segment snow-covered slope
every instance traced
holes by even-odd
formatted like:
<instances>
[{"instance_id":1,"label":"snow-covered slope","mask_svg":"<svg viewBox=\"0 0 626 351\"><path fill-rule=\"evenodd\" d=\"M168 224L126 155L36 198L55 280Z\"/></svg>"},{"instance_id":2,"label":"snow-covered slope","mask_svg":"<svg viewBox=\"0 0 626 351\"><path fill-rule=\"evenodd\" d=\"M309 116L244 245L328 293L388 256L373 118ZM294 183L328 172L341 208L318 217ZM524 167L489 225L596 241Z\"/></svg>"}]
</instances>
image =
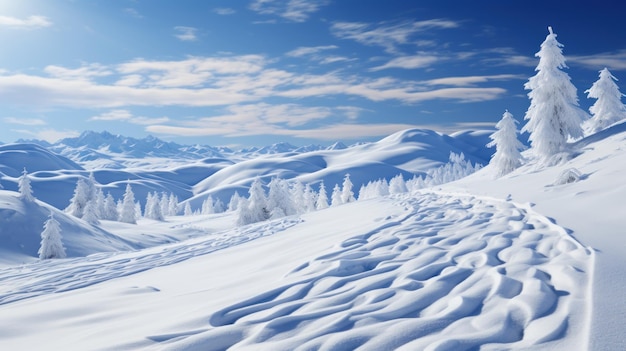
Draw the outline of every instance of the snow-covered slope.
<instances>
[{"instance_id":1,"label":"snow-covered slope","mask_svg":"<svg viewBox=\"0 0 626 351\"><path fill-rule=\"evenodd\" d=\"M18 193L7 191L0 191L0 263L4 264L20 262L31 262L38 256L37 252L40 246L43 225L51 212L60 224L64 243L68 257L84 256L99 252L121 251L130 250L144 245L134 245L130 242L99 227L92 226L71 216L69 216L53 207L39 201L33 202L25 201L20 198Z\"/></svg>"},{"instance_id":2,"label":"snow-covered slope","mask_svg":"<svg viewBox=\"0 0 626 351\"><path fill-rule=\"evenodd\" d=\"M626 162L626 125L620 125L574 144L574 152L559 165L547 167L531 162L503 178L495 179L489 166L463 180L410 194L360 201L311 213L234 228L235 213L172 218L160 223L145 220L135 227L106 222L107 230L132 242L162 242L169 231L173 242L141 250L97 254L90 257L38 262L0 269L0 349L31 349L43 344L52 349L239 350L511 350L621 350L626 343L623 327L626 305L621 293L626 289L626 254L623 201L626 191L622 176ZM412 169L445 161L450 150L457 152L479 146L468 132L449 137L413 129L371 144L355 146L342 151L320 151L299 155L270 156L231 165L213 174L225 177L215 184L243 184L257 171L282 172L304 180L323 171L370 169L373 180L383 175L386 168ZM574 168L581 174L579 182L558 184L562 171ZM223 172L232 167L245 175Z\"/></svg>"}]
</instances>

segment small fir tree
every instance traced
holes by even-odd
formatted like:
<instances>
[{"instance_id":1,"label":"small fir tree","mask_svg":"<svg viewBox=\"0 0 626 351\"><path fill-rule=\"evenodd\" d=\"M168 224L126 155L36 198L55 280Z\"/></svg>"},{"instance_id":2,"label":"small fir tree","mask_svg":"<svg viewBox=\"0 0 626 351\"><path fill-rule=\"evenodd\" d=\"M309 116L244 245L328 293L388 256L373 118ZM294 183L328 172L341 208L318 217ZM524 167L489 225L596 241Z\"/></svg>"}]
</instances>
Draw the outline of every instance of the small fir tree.
<instances>
[{"instance_id":1,"label":"small fir tree","mask_svg":"<svg viewBox=\"0 0 626 351\"><path fill-rule=\"evenodd\" d=\"M342 195L341 189L340 188L338 184L335 184L331 196L331 206L338 206L343 204Z\"/></svg>"},{"instance_id":2,"label":"small fir tree","mask_svg":"<svg viewBox=\"0 0 626 351\"><path fill-rule=\"evenodd\" d=\"M41 243L38 252L40 259L65 258L66 254L62 241L61 231L59 222L55 220L52 212L51 212L48 219L44 224L44 229L41 234Z\"/></svg>"},{"instance_id":3,"label":"small fir tree","mask_svg":"<svg viewBox=\"0 0 626 351\"><path fill-rule=\"evenodd\" d=\"M136 212L134 194L131 187L130 183L127 183L125 192L122 203L122 208L121 208L119 221L125 223L136 224Z\"/></svg>"},{"instance_id":4,"label":"small fir tree","mask_svg":"<svg viewBox=\"0 0 626 351\"><path fill-rule=\"evenodd\" d=\"M116 221L118 220L119 216L116 203L114 199L110 193L107 193L107 195L105 199L104 212L103 219L107 220Z\"/></svg>"},{"instance_id":5,"label":"small fir tree","mask_svg":"<svg viewBox=\"0 0 626 351\"><path fill-rule=\"evenodd\" d=\"M520 151L524 149L524 145L518 140L517 122L511 113L506 110L501 119L496 125L497 131L490 135L491 142L486 145L488 147L495 147L496 151L492 156L490 163L496 170L496 176L499 177L509 173L519 167L522 163L522 156Z\"/></svg>"},{"instance_id":6,"label":"small fir tree","mask_svg":"<svg viewBox=\"0 0 626 351\"><path fill-rule=\"evenodd\" d=\"M184 208L184 216L189 216L193 215L193 210L192 212L191 206L189 202L186 202Z\"/></svg>"},{"instance_id":7,"label":"small fir tree","mask_svg":"<svg viewBox=\"0 0 626 351\"><path fill-rule=\"evenodd\" d=\"M29 177L26 169L25 167L18 181L18 189L19 187L20 198L26 201L33 202L35 201Z\"/></svg>"},{"instance_id":8,"label":"small fir tree","mask_svg":"<svg viewBox=\"0 0 626 351\"><path fill-rule=\"evenodd\" d=\"M607 128L611 125L626 119L626 107L621 101L621 97L624 96L620 91L616 83L617 80L606 67L600 71L599 78L592 86L592 87L584 92L588 94L588 98L594 98L598 100L589 108L593 118L588 121L588 129L590 133L595 133Z\"/></svg>"},{"instance_id":9,"label":"small fir tree","mask_svg":"<svg viewBox=\"0 0 626 351\"><path fill-rule=\"evenodd\" d=\"M319 210L325 209L329 207L328 201L328 197L327 195L325 186L323 180L320 184L318 195L316 201L316 209Z\"/></svg>"},{"instance_id":10,"label":"small fir tree","mask_svg":"<svg viewBox=\"0 0 626 351\"><path fill-rule=\"evenodd\" d=\"M350 179L350 175L346 174L344 178L344 181L342 185L342 191L341 195L342 203L347 203L356 201L352 188L353 188L353 184Z\"/></svg>"},{"instance_id":11,"label":"small fir tree","mask_svg":"<svg viewBox=\"0 0 626 351\"><path fill-rule=\"evenodd\" d=\"M568 137L576 138L584 136L581 125L588 116L578 105L577 92L568 75L563 69L567 68L562 50L563 45L556 40L557 35L548 26L549 34L541 45L541 49L535 56L539 57L539 63L535 70L537 74L529 79L524 88L531 91L527 95L531 102L524 119L528 121L522 130L531 133L529 138L532 147L538 156L546 159L564 150L567 143Z\"/></svg>"}]
</instances>

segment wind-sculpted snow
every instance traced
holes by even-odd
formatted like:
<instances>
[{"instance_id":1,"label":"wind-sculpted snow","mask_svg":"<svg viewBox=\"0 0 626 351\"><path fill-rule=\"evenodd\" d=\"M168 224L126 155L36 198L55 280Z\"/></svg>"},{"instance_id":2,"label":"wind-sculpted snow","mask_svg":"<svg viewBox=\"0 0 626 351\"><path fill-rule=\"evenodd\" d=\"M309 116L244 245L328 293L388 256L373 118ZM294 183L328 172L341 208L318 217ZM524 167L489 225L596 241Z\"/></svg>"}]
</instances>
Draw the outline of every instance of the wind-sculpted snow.
<instances>
[{"instance_id":1,"label":"wind-sculpted snow","mask_svg":"<svg viewBox=\"0 0 626 351\"><path fill-rule=\"evenodd\" d=\"M329 251L296 267L286 275L277 287L211 313L206 331L180 332L175 337L150 338L176 350L193 349L214 350L442 350L513 349L560 345L561 349L577 349L586 342L585 322L590 312L587 305L593 253L570 236L566 230L526 206L493 199L446 194L424 193L412 198L397 199L398 205L406 207L403 218L382 218L379 228L341 242Z\"/></svg>"},{"instance_id":2,"label":"wind-sculpted snow","mask_svg":"<svg viewBox=\"0 0 626 351\"><path fill-rule=\"evenodd\" d=\"M24 265L19 267L13 266L0 269L0 305L48 294L74 290L159 267L173 264L229 247L235 246L261 237L275 234L298 223L298 218L293 218L250 226L240 230L232 230L211 234L204 237L169 245L165 245L134 252L106 253L95 254L86 257L66 260L48 260ZM194 230L202 229L194 225Z\"/></svg>"}]
</instances>

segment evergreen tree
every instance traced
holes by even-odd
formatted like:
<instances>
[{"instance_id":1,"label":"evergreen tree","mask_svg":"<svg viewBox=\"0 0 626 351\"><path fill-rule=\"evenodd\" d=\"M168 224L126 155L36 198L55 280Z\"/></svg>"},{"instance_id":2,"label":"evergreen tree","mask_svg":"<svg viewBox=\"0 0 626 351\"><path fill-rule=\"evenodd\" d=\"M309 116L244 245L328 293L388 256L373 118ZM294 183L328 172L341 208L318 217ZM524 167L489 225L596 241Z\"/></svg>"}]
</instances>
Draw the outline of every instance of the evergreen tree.
<instances>
[{"instance_id":1,"label":"evergreen tree","mask_svg":"<svg viewBox=\"0 0 626 351\"><path fill-rule=\"evenodd\" d=\"M389 181L388 190L389 194L399 194L408 192L408 187L407 189L406 183L402 175L400 173Z\"/></svg>"},{"instance_id":2,"label":"evergreen tree","mask_svg":"<svg viewBox=\"0 0 626 351\"><path fill-rule=\"evenodd\" d=\"M583 136L581 124L587 118L587 114L579 107L576 89L570 80L569 75L561 69L567 68L562 51L563 45L556 40L556 35L549 26L549 34L541 45L541 49L535 56L539 57L539 63L535 70L537 74L529 79L524 88L531 91L527 95L531 102L524 119L528 121L522 130L530 133L529 139L536 155L545 159L563 151L569 137L576 138Z\"/></svg>"},{"instance_id":3,"label":"evergreen tree","mask_svg":"<svg viewBox=\"0 0 626 351\"><path fill-rule=\"evenodd\" d=\"M131 187L130 183L127 183L125 192L122 203L122 207L120 213L119 221L125 223L136 224L136 212L134 194Z\"/></svg>"},{"instance_id":4,"label":"evergreen tree","mask_svg":"<svg viewBox=\"0 0 626 351\"><path fill-rule=\"evenodd\" d=\"M240 202L238 211L240 212L237 220L237 224L242 225L263 221L270 218L270 213L267 207L267 202L261 182L257 177L253 182L249 190L249 197L247 200L243 199Z\"/></svg>"},{"instance_id":5,"label":"evergreen tree","mask_svg":"<svg viewBox=\"0 0 626 351\"><path fill-rule=\"evenodd\" d=\"M95 201L89 201L85 207L85 210L83 211L83 215L82 219L86 222L92 225L99 225L100 221L98 219L98 214L96 213L98 210L97 205Z\"/></svg>"},{"instance_id":6,"label":"evergreen tree","mask_svg":"<svg viewBox=\"0 0 626 351\"><path fill-rule=\"evenodd\" d=\"M203 202L201 208L201 213L204 214L211 214L215 213L214 207L214 203L213 199L211 195L209 195Z\"/></svg>"},{"instance_id":7,"label":"evergreen tree","mask_svg":"<svg viewBox=\"0 0 626 351\"><path fill-rule=\"evenodd\" d=\"M517 136L518 132L516 126L517 122L511 113L506 110L501 119L496 125L497 131L490 135L491 142L486 145L488 147L495 147L496 151L492 156L490 163L496 170L496 175L499 177L509 173L520 166L522 163L522 156L520 151L524 149L524 145L519 141Z\"/></svg>"},{"instance_id":8,"label":"evergreen tree","mask_svg":"<svg viewBox=\"0 0 626 351\"><path fill-rule=\"evenodd\" d=\"M347 203L356 201L354 197L354 194L352 189L353 185L350 179L350 175L346 174L344 178L344 181L342 187L342 191L341 195L342 203Z\"/></svg>"},{"instance_id":9,"label":"evergreen tree","mask_svg":"<svg viewBox=\"0 0 626 351\"><path fill-rule=\"evenodd\" d=\"M238 208L239 200L242 198L236 190L235 192L231 197L228 206L228 210L231 211L236 211Z\"/></svg>"},{"instance_id":10,"label":"evergreen tree","mask_svg":"<svg viewBox=\"0 0 626 351\"><path fill-rule=\"evenodd\" d=\"M335 184L331 196L331 206L337 206L343 204L342 195L341 190L338 184Z\"/></svg>"},{"instance_id":11,"label":"evergreen tree","mask_svg":"<svg viewBox=\"0 0 626 351\"><path fill-rule=\"evenodd\" d=\"M269 187L267 203L267 208L270 213L272 218L279 218L285 216L293 215L298 213L298 210L292 196L291 190L289 189L289 185L285 180L278 178L273 178L268 186Z\"/></svg>"},{"instance_id":12,"label":"evergreen tree","mask_svg":"<svg viewBox=\"0 0 626 351\"><path fill-rule=\"evenodd\" d=\"M186 202L184 208L184 216L189 216L193 215L193 211L192 210L189 202Z\"/></svg>"},{"instance_id":13,"label":"evergreen tree","mask_svg":"<svg viewBox=\"0 0 626 351\"><path fill-rule=\"evenodd\" d=\"M307 183L304 188L303 201L304 206L303 209L306 212L311 212L315 210L316 208L316 201L317 197L315 193L311 187L310 184Z\"/></svg>"},{"instance_id":14,"label":"evergreen tree","mask_svg":"<svg viewBox=\"0 0 626 351\"><path fill-rule=\"evenodd\" d=\"M217 197L214 203L214 212L217 213L221 213L225 211L225 206L223 202L218 198Z\"/></svg>"},{"instance_id":15,"label":"evergreen tree","mask_svg":"<svg viewBox=\"0 0 626 351\"><path fill-rule=\"evenodd\" d=\"M171 192L169 197L168 204L168 215L171 216L176 216L178 213L178 205L179 201L177 197L172 193Z\"/></svg>"},{"instance_id":16,"label":"evergreen tree","mask_svg":"<svg viewBox=\"0 0 626 351\"><path fill-rule=\"evenodd\" d=\"M144 217L147 218L159 221L164 221L160 199L158 194L156 191L153 193L147 193L146 203L144 211Z\"/></svg>"},{"instance_id":17,"label":"evergreen tree","mask_svg":"<svg viewBox=\"0 0 626 351\"><path fill-rule=\"evenodd\" d=\"M316 209L319 210L325 209L329 207L328 201L328 197L327 195L325 186L323 180L320 184L318 195L316 201Z\"/></svg>"},{"instance_id":18,"label":"evergreen tree","mask_svg":"<svg viewBox=\"0 0 626 351\"><path fill-rule=\"evenodd\" d=\"M65 248L63 246L60 226L59 222L55 220L52 212L51 212L48 219L44 224L44 229L41 234L41 243L38 252L40 259L65 258L66 256Z\"/></svg>"},{"instance_id":19,"label":"evergreen tree","mask_svg":"<svg viewBox=\"0 0 626 351\"><path fill-rule=\"evenodd\" d=\"M26 169L25 167L18 181L18 185L20 196L20 198L26 201L32 202L36 201L35 200L31 186L29 177Z\"/></svg>"},{"instance_id":20,"label":"evergreen tree","mask_svg":"<svg viewBox=\"0 0 626 351\"><path fill-rule=\"evenodd\" d=\"M615 82L617 80L606 67L600 71L599 78L592 86L592 87L584 92L588 94L588 98L594 98L598 100L589 108L593 118L588 121L588 128L591 134L602 130L613 124L626 119L626 107L621 101L622 94Z\"/></svg>"},{"instance_id":21,"label":"evergreen tree","mask_svg":"<svg viewBox=\"0 0 626 351\"><path fill-rule=\"evenodd\" d=\"M118 221L119 215L117 208L116 203L114 199L110 193L108 193L105 199L104 212L102 219L114 221Z\"/></svg>"}]
</instances>

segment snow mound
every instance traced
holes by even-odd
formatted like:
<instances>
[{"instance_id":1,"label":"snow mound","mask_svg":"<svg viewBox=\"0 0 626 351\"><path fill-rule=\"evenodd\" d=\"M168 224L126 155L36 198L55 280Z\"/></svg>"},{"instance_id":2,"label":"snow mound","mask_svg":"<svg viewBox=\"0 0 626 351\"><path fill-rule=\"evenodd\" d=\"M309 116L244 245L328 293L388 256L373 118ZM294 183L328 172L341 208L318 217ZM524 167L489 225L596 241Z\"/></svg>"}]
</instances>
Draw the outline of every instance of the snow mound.
<instances>
[{"instance_id":1,"label":"snow mound","mask_svg":"<svg viewBox=\"0 0 626 351\"><path fill-rule=\"evenodd\" d=\"M569 236L565 230L525 206L495 200L445 194L424 193L396 204L408 209L402 217L386 220L376 229L345 240L326 253L298 265L271 289L216 311L209 318L210 328L179 333L177 339L162 338L165 349L248 350L368 349L373 350L470 350L488 344L495 349L514 349L558 345L563 349L576 348L584 338L584 321L589 312L585 306L593 257L592 252Z\"/></svg>"},{"instance_id":2,"label":"snow mound","mask_svg":"<svg viewBox=\"0 0 626 351\"><path fill-rule=\"evenodd\" d=\"M100 228L91 226L83 221L67 215L51 206L38 201L32 202L21 200L18 193L7 191L0 191L0 248L0 263L7 264L32 261L37 258L44 223L52 211L55 218L61 225L61 233L68 258L84 256L99 252L129 250L137 248L125 240Z\"/></svg>"}]
</instances>

